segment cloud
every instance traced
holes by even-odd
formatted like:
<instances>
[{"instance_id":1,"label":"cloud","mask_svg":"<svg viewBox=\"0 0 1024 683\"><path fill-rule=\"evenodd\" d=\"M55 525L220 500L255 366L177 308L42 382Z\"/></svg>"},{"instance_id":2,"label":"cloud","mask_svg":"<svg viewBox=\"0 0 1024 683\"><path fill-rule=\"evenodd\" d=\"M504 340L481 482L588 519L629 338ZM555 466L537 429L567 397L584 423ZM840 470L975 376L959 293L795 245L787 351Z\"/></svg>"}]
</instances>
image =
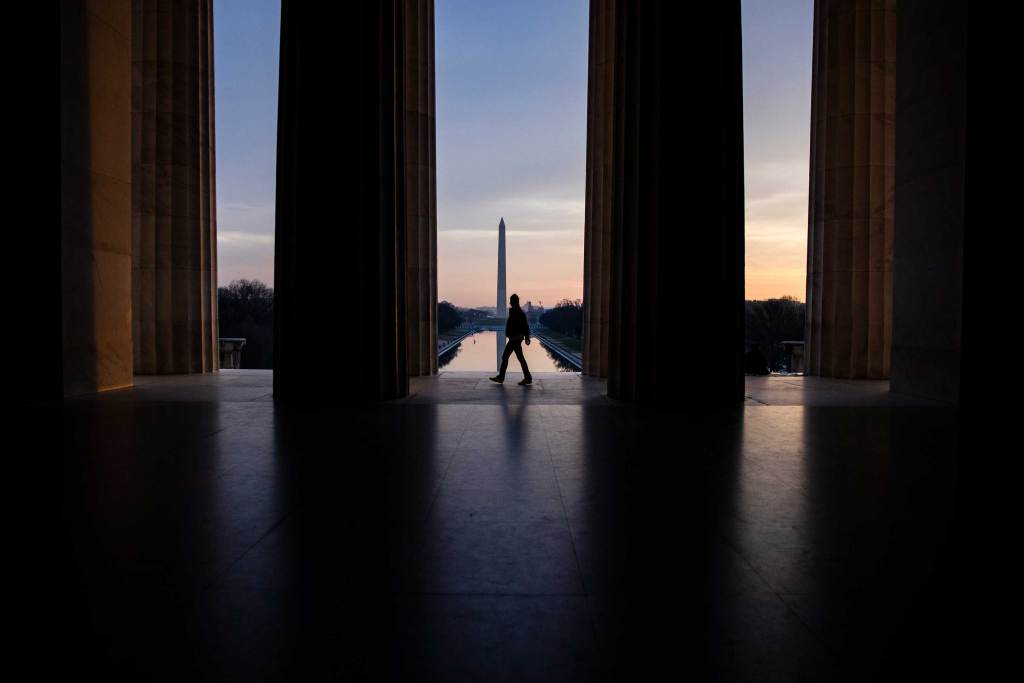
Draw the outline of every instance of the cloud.
<instances>
[{"instance_id":1,"label":"cloud","mask_svg":"<svg viewBox=\"0 0 1024 683\"><path fill-rule=\"evenodd\" d=\"M265 211L269 208L273 209L272 205L268 205L264 203L259 203L255 204L246 202L236 201L222 201L218 203L218 208L223 210L230 211L246 212L257 211Z\"/></svg>"},{"instance_id":2,"label":"cloud","mask_svg":"<svg viewBox=\"0 0 1024 683\"><path fill-rule=\"evenodd\" d=\"M578 230L561 229L535 230L516 230L506 229L506 238L522 237L565 238L582 240L583 232L582 227ZM498 229L438 229L438 239L477 239L486 238L497 243Z\"/></svg>"},{"instance_id":3,"label":"cloud","mask_svg":"<svg viewBox=\"0 0 1024 683\"><path fill-rule=\"evenodd\" d=\"M217 207L217 218L219 229L230 232L238 232L272 234L274 230L275 220L275 206L274 202L266 203L249 203L241 201L219 201Z\"/></svg>"},{"instance_id":4,"label":"cloud","mask_svg":"<svg viewBox=\"0 0 1024 683\"><path fill-rule=\"evenodd\" d=\"M791 185L802 186L806 192L808 178L809 160L805 158L793 159L763 159L757 160L748 157L745 160L744 174L747 183L779 182Z\"/></svg>"},{"instance_id":5,"label":"cloud","mask_svg":"<svg viewBox=\"0 0 1024 683\"><path fill-rule=\"evenodd\" d=\"M807 159L776 159L747 160L746 168L745 237L745 262L746 298L760 299L788 295L804 299L806 262L808 170Z\"/></svg>"},{"instance_id":6,"label":"cloud","mask_svg":"<svg viewBox=\"0 0 1024 683\"><path fill-rule=\"evenodd\" d=\"M807 230L807 191L806 187L796 190L784 190L758 194L748 191L745 206L745 227L747 239L769 237L780 241L805 242Z\"/></svg>"},{"instance_id":7,"label":"cloud","mask_svg":"<svg viewBox=\"0 0 1024 683\"><path fill-rule=\"evenodd\" d=\"M258 245L274 245L274 234L260 234L248 232L232 230L222 230L218 229L217 234L218 245L232 246L235 245L241 246Z\"/></svg>"},{"instance_id":8,"label":"cloud","mask_svg":"<svg viewBox=\"0 0 1024 683\"><path fill-rule=\"evenodd\" d=\"M759 299L789 295L804 299L806 264L806 240L788 235L781 237L751 235L749 229L746 237L745 262L746 298Z\"/></svg>"},{"instance_id":9,"label":"cloud","mask_svg":"<svg viewBox=\"0 0 1024 683\"><path fill-rule=\"evenodd\" d=\"M508 198L504 202L521 210L526 216L537 219L543 216L556 216L560 218L577 217L583 217L585 213L585 203L583 197L526 196L528 197Z\"/></svg>"}]
</instances>

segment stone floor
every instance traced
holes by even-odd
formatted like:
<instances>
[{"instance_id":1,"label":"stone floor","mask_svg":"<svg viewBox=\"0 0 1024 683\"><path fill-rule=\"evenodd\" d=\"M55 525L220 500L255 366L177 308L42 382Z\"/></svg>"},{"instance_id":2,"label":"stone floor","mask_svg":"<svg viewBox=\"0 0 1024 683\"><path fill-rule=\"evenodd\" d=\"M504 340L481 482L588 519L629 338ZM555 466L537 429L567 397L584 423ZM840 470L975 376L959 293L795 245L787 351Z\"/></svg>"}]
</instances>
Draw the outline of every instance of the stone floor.
<instances>
[{"instance_id":1,"label":"stone floor","mask_svg":"<svg viewBox=\"0 0 1024 683\"><path fill-rule=\"evenodd\" d=\"M312 412L285 411L272 401L270 372L225 370L217 375L140 379L136 387L34 408L26 425L61 453L59 597L68 608L61 627L82 670L140 679L500 681L649 680L867 680L902 676L916 679L946 666L941 657L958 637L955 548L952 544L958 414L951 408L889 395L883 384L769 377L748 380L746 405L727 410L643 410L604 398L602 382L576 375L542 375L530 389L455 372L414 382L411 397L356 412L334 404Z\"/></svg>"}]
</instances>

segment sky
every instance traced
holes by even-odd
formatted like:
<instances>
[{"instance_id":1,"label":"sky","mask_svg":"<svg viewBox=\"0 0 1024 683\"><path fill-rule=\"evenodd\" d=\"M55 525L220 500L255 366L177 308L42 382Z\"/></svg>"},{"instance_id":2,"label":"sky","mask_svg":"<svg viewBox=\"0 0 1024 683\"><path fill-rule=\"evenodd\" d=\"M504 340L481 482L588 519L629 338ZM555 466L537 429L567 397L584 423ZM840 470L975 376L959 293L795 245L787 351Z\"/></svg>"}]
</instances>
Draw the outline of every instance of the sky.
<instances>
[{"instance_id":1,"label":"sky","mask_svg":"<svg viewBox=\"0 0 1024 683\"><path fill-rule=\"evenodd\" d=\"M522 300L551 306L562 298L582 298L586 133L588 0L519 0L484 2L477 0L435 0L435 48L437 131L438 297L460 305L495 306L498 221L505 217L508 293L517 292Z\"/></svg>"},{"instance_id":2,"label":"sky","mask_svg":"<svg viewBox=\"0 0 1024 683\"><path fill-rule=\"evenodd\" d=\"M280 0L214 0L214 42L215 121L218 265L218 281L222 286L237 278L257 279L273 285L273 271L277 101L280 21Z\"/></svg>"},{"instance_id":3,"label":"sky","mask_svg":"<svg viewBox=\"0 0 1024 683\"><path fill-rule=\"evenodd\" d=\"M435 0L435 45L437 133L438 297L463 306L495 306L498 219L504 217L507 229L508 292L518 292L523 300L550 306L563 298L582 298L586 130L588 0ZM743 0L744 98L746 214L746 298L790 295L804 299L813 0ZM274 191L280 0L215 0L215 62L219 282L252 277L273 284Z\"/></svg>"},{"instance_id":4,"label":"sky","mask_svg":"<svg viewBox=\"0 0 1024 683\"><path fill-rule=\"evenodd\" d=\"M810 122L810 100L813 12L813 0L742 0L743 62L746 270L746 299L761 299L790 295L804 301L806 292L806 259Z\"/></svg>"}]
</instances>

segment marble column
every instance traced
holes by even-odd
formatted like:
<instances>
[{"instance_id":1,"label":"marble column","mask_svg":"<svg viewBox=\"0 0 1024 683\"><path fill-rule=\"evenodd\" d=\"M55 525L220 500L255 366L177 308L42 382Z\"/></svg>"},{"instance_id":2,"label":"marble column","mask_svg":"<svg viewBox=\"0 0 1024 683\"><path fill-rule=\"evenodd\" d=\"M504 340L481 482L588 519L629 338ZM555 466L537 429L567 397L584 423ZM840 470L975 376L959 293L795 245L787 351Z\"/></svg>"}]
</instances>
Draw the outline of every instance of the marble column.
<instances>
[{"instance_id":1,"label":"marble column","mask_svg":"<svg viewBox=\"0 0 1024 683\"><path fill-rule=\"evenodd\" d=\"M584 271L584 296L583 373L598 377L606 377L608 373L608 351L611 259L610 254L613 186L612 151L615 44L614 38L615 0L592 0L590 15L590 48L588 88Z\"/></svg>"},{"instance_id":2,"label":"marble column","mask_svg":"<svg viewBox=\"0 0 1024 683\"><path fill-rule=\"evenodd\" d=\"M743 399L743 235L742 84L739 0L698 4L620 0L615 3L614 87L612 115L604 124L612 127L612 171L609 297L608 391L612 398L668 404L691 402L705 406L737 404ZM591 11L600 11L604 3L594 3ZM693 27L682 38L681 27ZM694 348L705 349L698 358Z\"/></svg>"},{"instance_id":3,"label":"marble column","mask_svg":"<svg viewBox=\"0 0 1024 683\"><path fill-rule=\"evenodd\" d=\"M806 354L808 374L843 378L885 378L889 376L893 323L893 252L895 213L895 168L896 0L816 0L814 19L808 245Z\"/></svg>"},{"instance_id":4,"label":"marble column","mask_svg":"<svg viewBox=\"0 0 1024 683\"><path fill-rule=\"evenodd\" d=\"M407 265L406 103L407 88L403 87L407 29L405 0L362 3L312 3L301 0L283 0L279 91L275 273L274 398L309 405L370 402L402 396L408 392ZM314 363L307 344L311 333L329 337L335 350L332 363Z\"/></svg>"},{"instance_id":5,"label":"marble column","mask_svg":"<svg viewBox=\"0 0 1024 683\"><path fill-rule=\"evenodd\" d=\"M406 323L408 354L408 371L411 376L437 373L437 296L435 106L434 48L434 0L404 0L405 64L404 81L405 99L406 282Z\"/></svg>"},{"instance_id":6,"label":"marble column","mask_svg":"<svg viewBox=\"0 0 1024 683\"><path fill-rule=\"evenodd\" d=\"M952 403L962 403L963 346L965 311L964 256L967 200L967 4L965 0L900 0L899 38L896 50L896 71L899 88L896 95L896 230L893 260L893 325L891 390ZM993 296L1001 287L973 287L976 296ZM983 268L1005 273L994 260L983 262ZM1002 203L976 200L972 204L1003 208ZM1004 197L986 182L984 191Z\"/></svg>"},{"instance_id":7,"label":"marble column","mask_svg":"<svg viewBox=\"0 0 1024 683\"><path fill-rule=\"evenodd\" d=\"M132 271L134 366L137 374L199 373L218 370L215 178L213 35L212 0L135 0L132 4Z\"/></svg>"},{"instance_id":8,"label":"marble column","mask_svg":"<svg viewBox=\"0 0 1024 683\"><path fill-rule=\"evenodd\" d=\"M60 261L60 272L37 270L44 281L31 297L38 313L60 311L60 326L30 324L32 319L21 319L30 333L26 343L48 344L54 339L59 340L61 363L55 353L41 360L48 368L57 365L63 369L59 378L33 367L43 377L41 397L65 396L128 386L132 384L131 153L131 52L132 34L131 3L127 0L83 0L60 3L61 43L61 208L59 240L38 246ZM61 287L58 296L49 297L54 277Z\"/></svg>"}]
</instances>

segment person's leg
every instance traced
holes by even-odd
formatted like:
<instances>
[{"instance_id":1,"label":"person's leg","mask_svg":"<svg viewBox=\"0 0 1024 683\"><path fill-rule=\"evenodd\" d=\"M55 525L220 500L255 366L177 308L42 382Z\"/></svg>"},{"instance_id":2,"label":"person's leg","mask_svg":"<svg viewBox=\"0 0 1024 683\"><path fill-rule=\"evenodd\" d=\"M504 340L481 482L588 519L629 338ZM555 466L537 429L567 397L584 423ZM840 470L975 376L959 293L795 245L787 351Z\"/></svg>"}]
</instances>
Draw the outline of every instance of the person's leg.
<instances>
[{"instance_id":1,"label":"person's leg","mask_svg":"<svg viewBox=\"0 0 1024 683\"><path fill-rule=\"evenodd\" d=\"M515 353L523 371L525 380L532 381L532 377L527 364L522 348L522 342L520 341L515 344Z\"/></svg>"},{"instance_id":2,"label":"person's leg","mask_svg":"<svg viewBox=\"0 0 1024 683\"><path fill-rule=\"evenodd\" d=\"M510 339L507 343L502 355L502 360L498 376L502 380L504 379L508 365L509 359L513 352L513 343Z\"/></svg>"}]
</instances>

